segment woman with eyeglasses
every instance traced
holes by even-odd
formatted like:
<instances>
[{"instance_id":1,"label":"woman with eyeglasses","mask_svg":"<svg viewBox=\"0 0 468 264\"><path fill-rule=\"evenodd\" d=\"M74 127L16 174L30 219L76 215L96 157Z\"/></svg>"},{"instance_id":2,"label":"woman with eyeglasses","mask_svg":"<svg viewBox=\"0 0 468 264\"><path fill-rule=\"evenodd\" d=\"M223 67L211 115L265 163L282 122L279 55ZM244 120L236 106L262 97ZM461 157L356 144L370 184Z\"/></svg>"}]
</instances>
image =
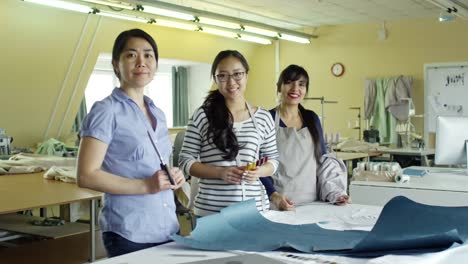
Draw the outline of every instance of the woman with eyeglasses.
<instances>
[{"instance_id":1,"label":"woman with eyeglasses","mask_svg":"<svg viewBox=\"0 0 468 264\"><path fill-rule=\"evenodd\" d=\"M273 205L282 210L292 210L295 205L308 203L318 200L333 202L338 205L344 205L348 203L349 197L346 192L346 183L347 171L342 161L326 155L326 151L320 121L316 113L303 107L302 102L309 89L309 76L305 69L297 65L290 65L281 72L277 85L277 92L280 96L280 105L270 110L275 123L280 164L278 169L272 177L266 177L262 179Z\"/></svg>"},{"instance_id":2,"label":"woman with eyeglasses","mask_svg":"<svg viewBox=\"0 0 468 264\"><path fill-rule=\"evenodd\" d=\"M198 216L204 216L216 213L230 204L254 198L258 210L269 210L269 202L265 189L259 178L271 175L275 172L278 164L274 123L268 111L257 107L250 106L244 97L248 79L249 65L242 54L234 50L226 50L219 53L214 60L212 65L211 74L217 89L210 92L203 104L193 115L188 124L181 152L179 158L179 164L185 173L199 178L199 190L194 202L194 213ZM251 164L264 157L268 157L268 161L253 168Z\"/></svg>"}]
</instances>

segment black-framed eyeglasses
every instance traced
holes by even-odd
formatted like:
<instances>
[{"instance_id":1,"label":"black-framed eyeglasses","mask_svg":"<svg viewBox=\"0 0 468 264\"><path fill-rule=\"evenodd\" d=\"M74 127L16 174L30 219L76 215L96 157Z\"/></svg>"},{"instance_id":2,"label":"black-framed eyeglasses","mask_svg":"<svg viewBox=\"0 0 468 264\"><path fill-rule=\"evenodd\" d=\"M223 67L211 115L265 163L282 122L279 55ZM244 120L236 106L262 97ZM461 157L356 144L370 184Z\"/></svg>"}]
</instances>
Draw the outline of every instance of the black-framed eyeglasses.
<instances>
[{"instance_id":1,"label":"black-framed eyeglasses","mask_svg":"<svg viewBox=\"0 0 468 264\"><path fill-rule=\"evenodd\" d=\"M227 82L229 78L231 78L236 81L238 81L242 80L245 74L245 72L236 72L232 74L222 73L218 74L215 76L217 81L220 82Z\"/></svg>"}]
</instances>

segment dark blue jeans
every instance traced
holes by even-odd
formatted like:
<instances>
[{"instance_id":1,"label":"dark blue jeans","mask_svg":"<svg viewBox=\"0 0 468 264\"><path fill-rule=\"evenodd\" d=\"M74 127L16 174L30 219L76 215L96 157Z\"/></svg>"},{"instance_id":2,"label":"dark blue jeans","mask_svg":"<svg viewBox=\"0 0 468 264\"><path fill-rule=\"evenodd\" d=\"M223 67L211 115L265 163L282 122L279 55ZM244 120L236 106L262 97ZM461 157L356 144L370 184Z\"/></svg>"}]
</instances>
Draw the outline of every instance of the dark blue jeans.
<instances>
[{"instance_id":1,"label":"dark blue jeans","mask_svg":"<svg viewBox=\"0 0 468 264\"><path fill-rule=\"evenodd\" d=\"M119 235L115 233L111 232L103 232L102 235L103 243L106 250L109 258L125 254L144 249L160 245L170 242L172 240L166 242L158 243L137 243L130 241Z\"/></svg>"}]
</instances>

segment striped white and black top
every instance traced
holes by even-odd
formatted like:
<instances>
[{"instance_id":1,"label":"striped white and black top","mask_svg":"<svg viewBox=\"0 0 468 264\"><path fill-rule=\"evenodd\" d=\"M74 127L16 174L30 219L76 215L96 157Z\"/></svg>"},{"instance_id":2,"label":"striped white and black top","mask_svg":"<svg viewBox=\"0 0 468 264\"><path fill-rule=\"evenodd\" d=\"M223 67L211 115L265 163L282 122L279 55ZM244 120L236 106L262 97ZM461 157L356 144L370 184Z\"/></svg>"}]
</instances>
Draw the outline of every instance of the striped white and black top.
<instances>
[{"instance_id":1,"label":"striped white and black top","mask_svg":"<svg viewBox=\"0 0 468 264\"><path fill-rule=\"evenodd\" d=\"M269 112L263 109L259 108L253 115L255 122L251 118L245 121L234 124L234 131L240 146L239 154L235 160L227 160L223 159L224 153L215 146L212 141L207 139L207 134L208 120L202 108L198 108L189 121L183 144L179 158L179 165L184 172L188 175L191 167L193 163L199 161L206 164L223 167L232 166L244 166L262 157L267 157L276 169L278 165L278 154L276 144L276 135L274 123ZM269 206L268 196L266 194L265 189L260 181L254 183L230 184L221 179L205 179L201 178L199 184L199 191L195 199L195 203L194 214L201 216L206 216L217 212L233 203L255 198L258 210L262 210L262 195L267 209Z\"/></svg>"}]
</instances>

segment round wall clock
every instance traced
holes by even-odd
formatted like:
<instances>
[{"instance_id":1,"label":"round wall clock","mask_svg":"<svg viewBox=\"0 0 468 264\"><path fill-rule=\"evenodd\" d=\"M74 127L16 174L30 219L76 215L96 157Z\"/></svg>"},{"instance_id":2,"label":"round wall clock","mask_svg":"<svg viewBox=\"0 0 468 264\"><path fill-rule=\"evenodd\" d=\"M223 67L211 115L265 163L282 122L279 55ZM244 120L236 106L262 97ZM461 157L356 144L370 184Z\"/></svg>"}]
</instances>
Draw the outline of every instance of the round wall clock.
<instances>
[{"instance_id":1,"label":"round wall clock","mask_svg":"<svg viewBox=\"0 0 468 264\"><path fill-rule=\"evenodd\" d=\"M343 75L345 71L345 68L343 64L341 63L334 63L331 68L331 71L334 76L338 77Z\"/></svg>"}]
</instances>

